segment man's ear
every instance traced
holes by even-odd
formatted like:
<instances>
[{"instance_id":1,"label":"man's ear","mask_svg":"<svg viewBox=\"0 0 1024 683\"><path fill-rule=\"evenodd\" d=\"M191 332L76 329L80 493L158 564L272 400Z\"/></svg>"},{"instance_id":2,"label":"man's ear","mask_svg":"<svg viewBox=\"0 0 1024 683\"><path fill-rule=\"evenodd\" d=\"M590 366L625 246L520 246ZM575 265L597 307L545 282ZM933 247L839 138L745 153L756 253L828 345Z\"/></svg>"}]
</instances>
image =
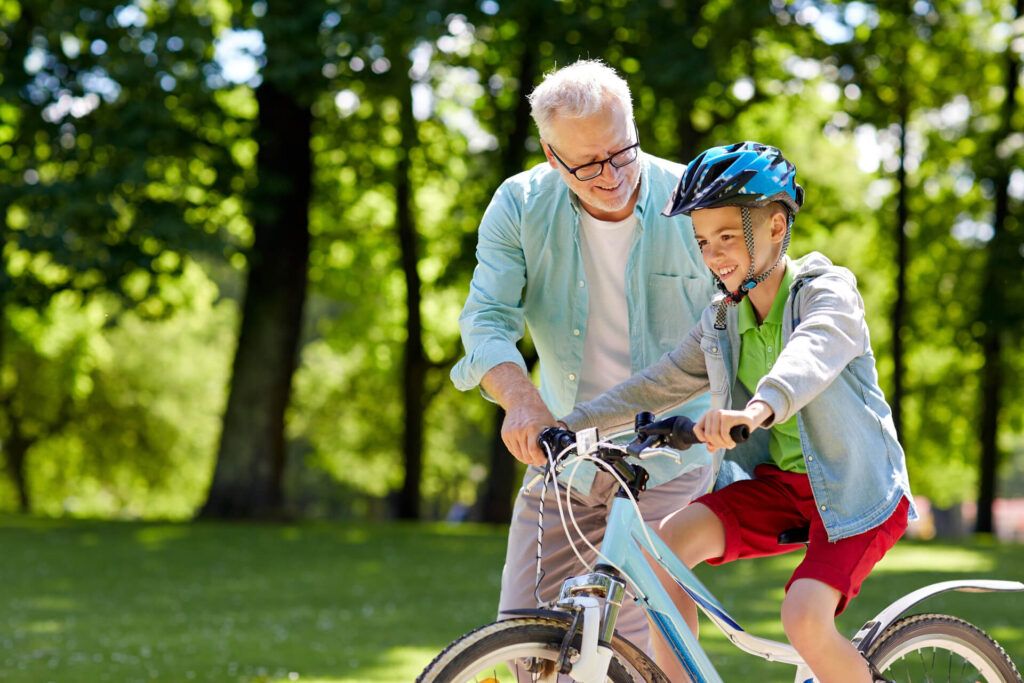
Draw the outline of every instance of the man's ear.
<instances>
[{"instance_id":1,"label":"man's ear","mask_svg":"<svg viewBox=\"0 0 1024 683\"><path fill-rule=\"evenodd\" d=\"M549 146L545 140L540 139L540 143L543 151L550 166L556 170L560 169L557 161L554 157Z\"/></svg>"}]
</instances>

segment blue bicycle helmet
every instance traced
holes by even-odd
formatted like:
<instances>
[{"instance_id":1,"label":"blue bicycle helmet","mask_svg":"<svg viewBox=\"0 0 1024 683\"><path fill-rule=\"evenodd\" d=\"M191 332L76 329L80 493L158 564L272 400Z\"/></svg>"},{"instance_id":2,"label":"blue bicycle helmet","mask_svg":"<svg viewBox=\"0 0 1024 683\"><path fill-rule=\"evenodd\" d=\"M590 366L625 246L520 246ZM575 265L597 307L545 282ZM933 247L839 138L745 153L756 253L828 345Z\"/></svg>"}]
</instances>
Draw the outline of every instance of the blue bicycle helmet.
<instances>
[{"instance_id":1,"label":"blue bicycle helmet","mask_svg":"<svg viewBox=\"0 0 1024 683\"><path fill-rule=\"evenodd\" d=\"M725 329L726 306L737 304L754 288L768 277L782 260L788 248L793 218L803 205L804 191L795 181L795 168L776 147L748 141L709 149L700 154L689 165L662 213L669 217L681 214L687 215L696 210L732 206L740 206L746 245L751 263L743 282L735 292L730 292L720 278L713 273L716 284L726 295L718 307L715 325L716 329ZM759 275L754 275L754 249L753 228L749 207L763 207L778 201L788 209L788 225L779 256L774 265Z\"/></svg>"},{"instance_id":2,"label":"blue bicycle helmet","mask_svg":"<svg viewBox=\"0 0 1024 683\"><path fill-rule=\"evenodd\" d=\"M688 215L694 210L727 206L746 206L763 207L775 201L783 203L789 211L791 217L799 211L804 199L803 189L795 181L795 167L785 159L777 148L755 142L748 141L709 149L701 153L690 163L663 212L664 216L674 216L683 213Z\"/></svg>"}]
</instances>

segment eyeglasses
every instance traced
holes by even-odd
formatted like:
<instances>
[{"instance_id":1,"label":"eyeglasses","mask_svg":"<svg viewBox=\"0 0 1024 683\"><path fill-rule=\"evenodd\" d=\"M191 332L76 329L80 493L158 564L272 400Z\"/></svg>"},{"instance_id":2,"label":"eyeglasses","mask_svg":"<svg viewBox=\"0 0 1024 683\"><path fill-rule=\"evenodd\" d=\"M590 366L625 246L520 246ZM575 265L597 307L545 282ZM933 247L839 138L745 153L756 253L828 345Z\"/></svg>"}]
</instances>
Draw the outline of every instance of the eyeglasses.
<instances>
[{"instance_id":1,"label":"eyeglasses","mask_svg":"<svg viewBox=\"0 0 1024 683\"><path fill-rule=\"evenodd\" d=\"M596 178L602 174L606 163L610 163L615 168L621 168L636 161L640 144L637 127L634 120L634 130L637 142L614 153L606 159L587 163L574 167L569 167L558 155L549 143L548 147L552 154L564 168L578 180L585 182Z\"/></svg>"}]
</instances>

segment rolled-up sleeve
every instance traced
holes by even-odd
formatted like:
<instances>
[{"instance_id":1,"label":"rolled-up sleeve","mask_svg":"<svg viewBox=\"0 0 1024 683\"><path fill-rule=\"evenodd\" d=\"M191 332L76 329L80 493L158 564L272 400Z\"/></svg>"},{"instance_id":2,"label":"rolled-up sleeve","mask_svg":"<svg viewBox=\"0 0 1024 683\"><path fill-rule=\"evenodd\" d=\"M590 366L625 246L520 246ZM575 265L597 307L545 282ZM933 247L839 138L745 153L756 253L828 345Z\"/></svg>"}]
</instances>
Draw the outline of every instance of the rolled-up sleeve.
<instances>
[{"instance_id":1,"label":"rolled-up sleeve","mask_svg":"<svg viewBox=\"0 0 1024 683\"><path fill-rule=\"evenodd\" d=\"M496 192L484 215L479 229L476 253L477 263L472 279L468 297L459 320L465 355L453 366L450 377L457 389L466 391L478 386L484 375L495 366L507 362L517 363L526 373L526 365L515 344L524 336L523 292L526 285L526 264L521 239L521 204L516 186L506 182Z\"/></svg>"}]
</instances>

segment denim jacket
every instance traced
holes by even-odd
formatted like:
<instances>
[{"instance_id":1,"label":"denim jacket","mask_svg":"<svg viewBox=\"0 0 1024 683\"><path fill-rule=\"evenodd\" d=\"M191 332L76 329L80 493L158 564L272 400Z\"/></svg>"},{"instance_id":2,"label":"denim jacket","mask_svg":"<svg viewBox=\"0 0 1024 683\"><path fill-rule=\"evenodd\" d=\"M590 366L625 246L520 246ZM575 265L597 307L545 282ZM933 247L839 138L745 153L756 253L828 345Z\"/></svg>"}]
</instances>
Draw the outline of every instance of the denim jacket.
<instances>
[{"instance_id":1,"label":"denim jacket","mask_svg":"<svg viewBox=\"0 0 1024 683\"><path fill-rule=\"evenodd\" d=\"M556 170L544 163L506 180L496 192L482 220L478 235L477 264L459 323L466 355L451 370L451 380L462 392L476 387L489 370L506 361L527 369L517 346L527 324L539 358L540 395L555 416L569 412L577 399L588 313L588 288L580 246L580 205ZM625 275L631 367L634 374L677 346L696 322L715 291L693 238L691 222L684 216L668 218L659 214L685 167L641 153L640 191L635 210L639 225L637 236L625 260ZM652 486L673 478L682 471L678 465L666 462L650 469ZM695 403L678 411L695 418L707 410L709 400L698 396ZM578 489L587 492L594 475L592 469L582 469L573 480Z\"/></svg>"},{"instance_id":2,"label":"denim jacket","mask_svg":"<svg viewBox=\"0 0 1024 683\"><path fill-rule=\"evenodd\" d=\"M764 401L774 410L773 421L784 421L796 415L809 480L821 519L831 542L870 530L888 519L904 496L910 500L910 519L916 519L903 450L898 441L888 404L879 386L862 302L852 272L834 265L822 254L812 253L787 265L796 270L784 311L782 351L770 372L760 380L752 398L737 380L740 345L735 307L729 307L725 331L714 329L715 305L710 306L682 344L650 367L601 396L578 406L563 420L573 429L609 426L640 409L657 410L661 406L710 392L712 409L742 408L750 398ZM749 441L728 452L716 452L717 488L752 474L753 466L768 461L767 431L757 430Z\"/></svg>"}]
</instances>

